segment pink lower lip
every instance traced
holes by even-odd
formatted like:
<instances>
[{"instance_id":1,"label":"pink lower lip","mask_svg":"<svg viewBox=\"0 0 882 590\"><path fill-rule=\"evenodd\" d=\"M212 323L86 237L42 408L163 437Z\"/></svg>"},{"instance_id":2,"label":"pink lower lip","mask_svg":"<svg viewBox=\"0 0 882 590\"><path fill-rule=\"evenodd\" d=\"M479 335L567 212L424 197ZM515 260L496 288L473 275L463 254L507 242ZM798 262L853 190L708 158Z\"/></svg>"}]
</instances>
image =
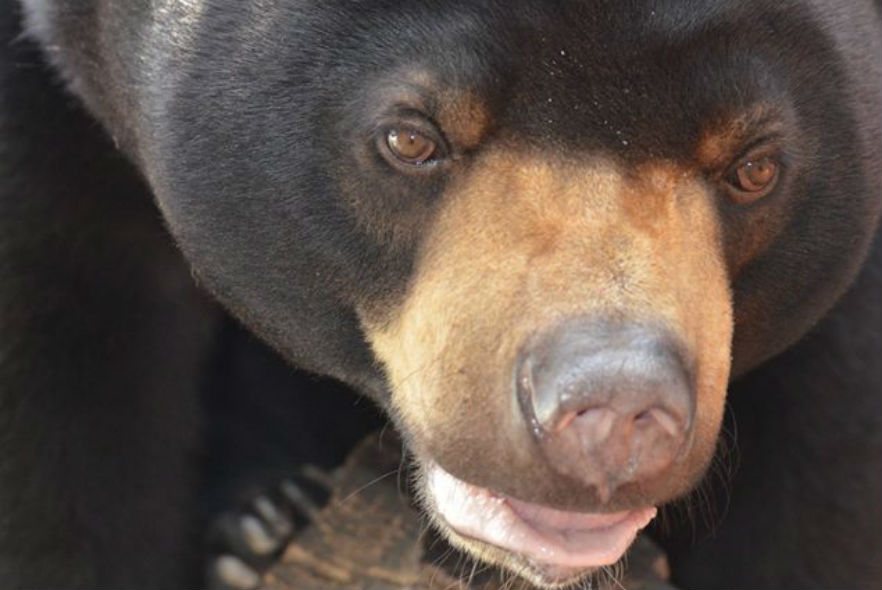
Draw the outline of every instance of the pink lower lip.
<instances>
[{"instance_id":1,"label":"pink lower lip","mask_svg":"<svg viewBox=\"0 0 882 590\"><path fill-rule=\"evenodd\" d=\"M588 569L610 565L621 559L639 531L653 519L656 513L655 506L614 513L582 513L562 511L543 506L499 496L490 491L459 480L433 463L427 470L429 496L439 514L456 533L523 556L540 564L569 569Z\"/></svg>"}]
</instances>

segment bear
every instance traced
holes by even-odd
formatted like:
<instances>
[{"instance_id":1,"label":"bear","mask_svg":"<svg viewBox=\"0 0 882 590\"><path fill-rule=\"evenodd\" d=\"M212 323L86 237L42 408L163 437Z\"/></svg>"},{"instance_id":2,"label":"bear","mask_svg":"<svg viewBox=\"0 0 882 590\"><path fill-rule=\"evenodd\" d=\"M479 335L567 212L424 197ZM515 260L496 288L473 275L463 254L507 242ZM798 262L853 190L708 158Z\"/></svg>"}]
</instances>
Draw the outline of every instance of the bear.
<instances>
[{"instance_id":1,"label":"bear","mask_svg":"<svg viewBox=\"0 0 882 590\"><path fill-rule=\"evenodd\" d=\"M0 0L0 585L11 587L177 587L201 584L199 513L206 420L201 401L218 389L247 398L263 386L261 363L234 362L238 350L257 349L283 390L290 371L332 379L371 399L390 418L407 445L427 516L453 545L546 589L579 583L621 559L644 527L668 553L674 582L683 587L878 587L882 576L882 241L882 4L869 0L478 0L319 2L296 0ZM335 422L308 379L287 392L302 400L289 429L329 431L319 455L351 435L359 420ZM719 519L699 517L709 504L719 507Z\"/></svg>"}]
</instances>

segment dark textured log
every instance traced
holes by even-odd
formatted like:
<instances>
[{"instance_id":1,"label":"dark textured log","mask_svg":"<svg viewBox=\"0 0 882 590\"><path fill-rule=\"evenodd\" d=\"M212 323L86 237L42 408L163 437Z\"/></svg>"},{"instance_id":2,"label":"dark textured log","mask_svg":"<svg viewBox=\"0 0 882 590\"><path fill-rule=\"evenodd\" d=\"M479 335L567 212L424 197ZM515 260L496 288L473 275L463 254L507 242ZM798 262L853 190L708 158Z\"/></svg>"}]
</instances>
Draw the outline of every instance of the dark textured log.
<instances>
[{"instance_id":1,"label":"dark textured log","mask_svg":"<svg viewBox=\"0 0 882 590\"><path fill-rule=\"evenodd\" d=\"M265 575L263 585L268 589L331 588L335 589L412 588L440 589L529 588L529 583L476 563L451 548L430 529L407 491L407 475L399 471L402 461L400 445L392 436L375 434L364 440L353 452L345 464L330 476L331 500L292 541L279 561ZM630 552L626 571L596 580L595 588L672 588L667 582L667 562L661 552L646 538L639 538Z\"/></svg>"}]
</instances>

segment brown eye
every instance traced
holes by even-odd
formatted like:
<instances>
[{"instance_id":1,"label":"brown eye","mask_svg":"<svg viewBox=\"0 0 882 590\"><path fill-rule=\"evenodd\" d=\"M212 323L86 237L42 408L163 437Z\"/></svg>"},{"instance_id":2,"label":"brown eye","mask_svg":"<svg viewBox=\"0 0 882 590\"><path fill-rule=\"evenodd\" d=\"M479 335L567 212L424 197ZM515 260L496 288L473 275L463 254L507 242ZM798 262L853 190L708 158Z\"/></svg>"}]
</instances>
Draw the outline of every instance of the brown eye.
<instances>
[{"instance_id":1,"label":"brown eye","mask_svg":"<svg viewBox=\"0 0 882 590\"><path fill-rule=\"evenodd\" d=\"M780 165L773 156L766 155L760 157L752 158L741 163L727 181L730 186L732 195L735 200L743 203L750 202L766 195L773 189L778 179Z\"/></svg>"},{"instance_id":2,"label":"brown eye","mask_svg":"<svg viewBox=\"0 0 882 590\"><path fill-rule=\"evenodd\" d=\"M434 159L437 149L437 143L416 130L403 128L389 130L386 135L386 143L391 154L404 163L414 166L424 165Z\"/></svg>"}]
</instances>

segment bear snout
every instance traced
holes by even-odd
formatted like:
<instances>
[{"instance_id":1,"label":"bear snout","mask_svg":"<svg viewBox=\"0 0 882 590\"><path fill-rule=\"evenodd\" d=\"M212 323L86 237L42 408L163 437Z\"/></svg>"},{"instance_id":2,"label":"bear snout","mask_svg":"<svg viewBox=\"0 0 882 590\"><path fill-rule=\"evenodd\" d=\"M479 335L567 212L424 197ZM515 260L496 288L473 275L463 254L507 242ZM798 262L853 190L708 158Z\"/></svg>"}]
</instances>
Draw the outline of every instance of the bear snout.
<instances>
[{"instance_id":1,"label":"bear snout","mask_svg":"<svg viewBox=\"0 0 882 590\"><path fill-rule=\"evenodd\" d=\"M671 465L685 456L689 448L695 404L695 391L683 347L674 335L662 327L593 319L576 318L564 321L529 341L516 362L514 388L523 417L549 466L559 474L573 478L594 489L599 502L606 503L620 486L632 483L644 490L663 477Z\"/></svg>"}]
</instances>

